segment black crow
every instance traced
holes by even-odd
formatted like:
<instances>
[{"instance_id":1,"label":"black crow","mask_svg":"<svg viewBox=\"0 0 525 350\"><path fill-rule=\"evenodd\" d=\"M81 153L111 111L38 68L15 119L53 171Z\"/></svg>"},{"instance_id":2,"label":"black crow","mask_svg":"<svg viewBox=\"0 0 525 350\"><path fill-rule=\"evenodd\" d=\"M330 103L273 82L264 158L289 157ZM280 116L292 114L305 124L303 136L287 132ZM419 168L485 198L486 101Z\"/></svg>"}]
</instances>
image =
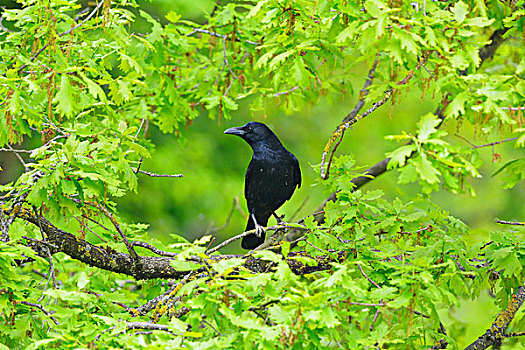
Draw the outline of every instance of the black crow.
<instances>
[{"instance_id":1,"label":"black crow","mask_svg":"<svg viewBox=\"0 0 525 350\"><path fill-rule=\"evenodd\" d=\"M253 155L245 175L245 195L249 212L249 216L246 231L256 229L256 233L243 238L241 246L245 249L254 249L265 241L265 228L272 213L280 223L282 221L274 212L285 202L290 199L296 188L301 187L301 175L299 163L295 156L286 149L274 133L264 124L257 122L250 122L243 126L228 129L223 133L240 136L250 145L253 151Z\"/></svg>"}]
</instances>

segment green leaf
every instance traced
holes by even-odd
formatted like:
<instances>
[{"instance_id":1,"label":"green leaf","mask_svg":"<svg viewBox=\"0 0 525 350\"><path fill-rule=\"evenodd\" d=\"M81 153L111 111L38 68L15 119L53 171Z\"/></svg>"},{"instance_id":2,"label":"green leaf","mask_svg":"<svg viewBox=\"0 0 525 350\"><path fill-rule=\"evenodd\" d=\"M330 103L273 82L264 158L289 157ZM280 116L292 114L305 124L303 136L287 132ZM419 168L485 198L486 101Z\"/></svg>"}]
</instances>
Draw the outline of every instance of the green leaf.
<instances>
[{"instance_id":1,"label":"green leaf","mask_svg":"<svg viewBox=\"0 0 525 350\"><path fill-rule=\"evenodd\" d=\"M373 289L371 295L370 294L371 300L378 301L384 299L389 299L393 297L397 292L398 289L395 287L380 287L382 288L377 288Z\"/></svg>"},{"instance_id":2,"label":"green leaf","mask_svg":"<svg viewBox=\"0 0 525 350\"><path fill-rule=\"evenodd\" d=\"M146 21L152 24L151 32L148 36L148 40L153 43L158 41L162 41L163 28L158 21L157 21L150 15L146 12L142 10L139 10L140 16L146 19Z\"/></svg>"},{"instance_id":3,"label":"green leaf","mask_svg":"<svg viewBox=\"0 0 525 350\"><path fill-rule=\"evenodd\" d=\"M353 40L355 37L358 30L358 24L354 22L350 22L343 31L340 32L336 38L337 43L345 43L348 39Z\"/></svg>"},{"instance_id":4,"label":"green leaf","mask_svg":"<svg viewBox=\"0 0 525 350\"><path fill-rule=\"evenodd\" d=\"M289 56L295 52L295 50L289 50L278 55L273 58L269 65L270 67L270 69L274 69L281 63Z\"/></svg>"},{"instance_id":5,"label":"green leaf","mask_svg":"<svg viewBox=\"0 0 525 350\"><path fill-rule=\"evenodd\" d=\"M257 61L255 65L255 68L258 69L266 65L269 60L273 55L277 48L273 48L267 52L260 57Z\"/></svg>"},{"instance_id":6,"label":"green leaf","mask_svg":"<svg viewBox=\"0 0 525 350\"><path fill-rule=\"evenodd\" d=\"M271 251L265 250L261 250L253 253L253 256L260 259L270 261L280 263L282 260L281 256L280 256L275 253Z\"/></svg>"},{"instance_id":7,"label":"green leaf","mask_svg":"<svg viewBox=\"0 0 525 350\"><path fill-rule=\"evenodd\" d=\"M266 4L266 2L264 1L258 1L256 5L251 8L247 16L245 17L248 19L253 17L256 16L261 9L262 5Z\"/></svg>"},{"instance_id":8,"label":"green leaf","mask_svg":"<svg viewBox=\"0 0 525 350\"><path fill-rule=\"evenodd\" d=\"M420 141L424 141L428 140L429 136L437 131L436 127L441 123L441 121L436 115L432 114L426 114L418 123L418 138Z\"/></svg>"},{"instance_id":9,"label":"green leaf","mask_svg":"<svg viewBox=\"0 0 525 350\"><path fill-rule=\"evenodd\" d=\"M190 271L199 269L201 266L195 263L188 261L174 259L170 261L170 265L174 268L179 271Z\"/></svg>"},{"instance_id":10,"label":"green leaf","mask_svg":"<svg viewBox=\"0 0 525 350\"><path fill-rule=\"evenodd\" d=\"M464 91L460 93L450 102L450 103L447 107L446 112L447 116L451 116L456 118L465 114L464 104L469 96L469 92L465 91Z\"/></svg>"},{"instance_id":11,"label":"green leaf","mask_svg":"<svg viewBox=\"0 0 525 350\"><path fill-rule=\"evenodd\" d=\"M409 304L413 297L410 293L404 293L400 295L399 295L392 300L388 302L388 306L393 308L397 308L405 306L409 306Z\"/></svg>"},{"instance_id":12,"label":"green leaf","mask_svg":"<svg viewBox=\"0 0 525 350\"><path fill-rule=\"evenodd\" d=\"M232 259L227 259L221 260L211 265L213 269L219 273L219 274L223 274L227 271L229 270L233 270L233 268L243 265L245 263L245 259L239 258L230 258Z\"/></svg>"},{"instance_id":13,"label":"green leaf","mask_svg":"<svg viewBox=\"0 0 525 350\"><path fill-rule=\"evenodd\" d=\"M474 17L476 18L471 18L467 19L466 24L472 26L480 27L480 28L489 26L493 24L495 20L494 18L488 19L485 17Z\"/></svg>"},{"instance_id":14,"label":"green leaf","mask_svg":"<svg viewBox=\"0 0 525 350\"><path fill-rule=\"evenodd\" d=\"M141 66L131 57L120 52L119 56L121 63L118 67L125 72L129 72L132 68L133 69L140 75L144 74Z\"/></svg>"},{"instance_id":15,"label":"green leaf","mask_svg":"<svg viewBox=\"0 0 525 350\"><path fill-rule=\"evenodd\" d=\"M101 87L82 73L83 72L78 72L79 76L83 79L87 86L90 94L95 98L100 98L104 103L107 99L105 94Z\"/></svg>"},{"instance_id":16,"label":"green leaf","mask_svg":"<svg viewBox=\"0 0 525 350\"><path fill-rule=\"evenodd\" d=\"M21 109L20 102L21 102L20 95L20 90L16 89L11 96L8 101L8 109L11 114L16 115L20 112L20 107Z\"/></svg>"},{"instance_id":17,"label":"green leaf","mask_svg":"<svg viewBox=\"0 0 525 350\"><path fill-rule=\"evenodd\" d=\"M451 57L450 62L453 68L462 70L468 68L469 64L468 60L467 60L462 51L459 51Z\"/></svg>"},{"instance_id":18,"label":"green leaf","mask_svg":"<svg viewBox=\"0 0 525 350\"><path fill-rule=\"evenodd\" d=\"M168 12L166 16L165 16L167 20L173 23L177 23L182 17L181 15L176 12L172 10Z\"/></svg>"},{"instance_id":19,"label":"green leaf","mask_svg":"<svg viewBox=\"0 0 525 350\"><path fill-rule=\"evenodd\" d=\"M78 276L77 279L77 285L78 289L82 289L88 284L90 280L85 271L81 271Z\"/></svg>"},{"instance_id":20,"label":"green leaf","mask_svg":"<svg viewBox=\"0 0 525 350\"><path fill-rule=\"evenodd\" d=\"M177 334L183 333L187 331L188 330L188 326L186 323L175 317L172 317L169 322L168 325L170 330Z\"/></svg>"},{"instance_id":21,"label":"green leaf","mask_svg":"<svg viewBox=\"0 0 525 350\"><path fill-rule=\"evenodd\" d=\"M54 298L69 302L84 302L93 301L97 298L93 295L82 293L77 292L79 291L71 291L56 289L49 289L44 292L44 294L52 298Z\"/></svg>"},{"instance_id":22,"label":"green leaf","mask_svg":"<svg viewBox=\"0 0 525 350\"><path fill-rule=\"evenodd\" d=\"M454 15L455 20L459 23L461 23L464 21L469 10L468 6L462 1L458 1L455 5L451 10Z\"/></svg>"},{"instance_id":23,"label":"green leaf","mask_svg":"<svg viewBox=\"0 0 525 350\"><path fill-rule=\"evenodd\" d=\"M523 268L517 257L517 255L513 247L507 247L498 249L489 255L494 259L494 269L503 269L503 275L506 277L516 276L520 276L521 272Z\"/></svg>"},{"instance_id":24,"label":"green leaf","mask_svg":"<svg viewBox=\"0 0 525 350\"><path fill-rule=\"evenodd\" d=\"M73 95L69 79L66 74L62 74L60 86L59 90L55 96L53 102L57 103L57 108L61 115L69 116L73 114L74 104Z\"/></svg>"},{"instance_id":25,"label":"green leaf","mask_svg":"<svg viewBox=\"0 0 525 350\"><path fill-rule=\"evenodd\" d=\"M341 322L337 319L336 314L333 310L332 308L325 308L322 313L321 316L321 320L320 320L325 326L329 328L333 328L339 325L340 325Z\"/></svg>"},{"instance_id":26,"label":"green leaf","mask_svg":"<svg viewBox=\"0 0 525 350\"><path fill-rule=\"evenodd\" d=\"M416 149L415 145L413 144L409 144L411 145L406 145L398 148L392 152L386 154L387 157L391 158L388 164L388 169L391 169L397 167L401 167L405 164L406 160Z\"/></svg>"},{"instance_id":27,"label":"green leaf","mask_svg":"<svg viewBox=\"0 0 525 350\"><path fill-rule=\"evenodd\" d=\"M224 104L224 107L230 110L237 110L238 108L238 104L228 96L224 96L223 95L222 100Z\"/></svg>"},{"instance_id":28,"label":"green leaf","mask_svg":"<svg viewBox=\"0 0 525 350\"><path fill-rule=\"evenodd\" d=\"M252 317L253 313L244 312L240 315L235 314L233 311L227 308L220 308L219 311L234 325L246 329L260 330L263 328L262 321L258 318Z\"/></svg>"},{"instance_id":29,"label":"green leaf","mask_svg":"<svg viewBox=\"0 0 525 350\"><path fill-rule=\"evenodd\" d=\"M429 183L439 183L439 172L433 167L431 162L424 156L415 159L414 164L417 171L423 180Z\"/></svg>"},{"instance_id":30,"label":"green leaf","mask_svg":"<svg viewBox=\"0 0 525 350\"><path fill-rule=\"evenodd\" d=\"M121 120L118 125L117 129L119 133L123 134L126 130L127 129L127 125L126 122Z\"/></svg>"}]
</instances>

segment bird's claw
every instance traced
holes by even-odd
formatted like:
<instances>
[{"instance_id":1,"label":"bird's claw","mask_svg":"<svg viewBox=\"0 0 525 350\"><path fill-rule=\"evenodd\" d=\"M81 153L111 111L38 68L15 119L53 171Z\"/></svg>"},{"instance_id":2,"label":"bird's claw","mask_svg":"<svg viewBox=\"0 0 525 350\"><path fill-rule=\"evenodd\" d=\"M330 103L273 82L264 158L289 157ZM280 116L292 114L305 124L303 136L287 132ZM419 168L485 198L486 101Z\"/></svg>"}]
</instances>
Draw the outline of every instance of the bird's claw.
<instances>
[{"instance_id":1,"label":"bird's claw","mask_svg":"<svg viewBox=\"0 0 525 350\"><path fill-rule=\"evenodd\" d=\"M266 231L264 227L260 225L256 225L256 230L255 234L259 237L263 237L265 235Z\"/></svg>"},{"instance_id":2,"label":"bird's claw","mask_svg":"<svg viewBox=\"0 0 525 350\"><path fill-rule=\"evenodd\" d=\"M279 225L287 224L284 220L285 214L284 214L280 216L278 215L274 212L272 213L275 218L276 218L278 226Z\"/></svg>"}]
</instances>

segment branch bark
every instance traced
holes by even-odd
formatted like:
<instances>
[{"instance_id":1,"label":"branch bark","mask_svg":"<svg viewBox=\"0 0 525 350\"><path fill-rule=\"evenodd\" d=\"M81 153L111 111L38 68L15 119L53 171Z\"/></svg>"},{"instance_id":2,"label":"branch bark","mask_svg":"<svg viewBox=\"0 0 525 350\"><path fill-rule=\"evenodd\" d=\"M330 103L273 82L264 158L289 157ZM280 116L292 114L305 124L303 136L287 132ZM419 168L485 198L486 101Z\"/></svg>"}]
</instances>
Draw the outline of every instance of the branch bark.
<instances>
[{"instance_id":1,"label":"branch bark","mask_svg":"<svg viewBox=\"0 0 525 350\"><path fill-rule=\"evenodd\" d=\"M518 290L510 299L507 309L503 311L498 315L490 328L481 336L475 341L464 349L467 350L482 350L494 345L501 344L501 341L506 338L505 333L509 325L517 312L525 300L525 284L518 288Z\"/></svg>"},{"instance_id":2,"label":"branch bark","mask_svg":"<svg viewBox=\"0 0 525 350\"><path fill-rule=\"evenodd\" d=\"M127 275L139 280L146 280L158 278L167 279L180 279L187 275L189 271L176 269L176 257L132 256L124 253L118 252L109 247L96 246L70 233L60 229L55 226L45 218L35 216L29 208L18 208L12 212L6 207L2 208L6 215L13 215L42 229L46 236L46 248L52 254L63 252L73 258L83 262L90 266L97 267L101 269ZM197 258L190 260L195 263L203 266L193 271L198 272L206 271L205 264L214 262L234 257L247 259L243 266L249 270L256 273L267 271L274 263L247 255L213 255L207 259ZM301 275L330 269L332 262L337 261L330 256L316 257L317 265L309 266L294 259L295 256L303 256L305 252L294 252L289 254L286 260L292 271L296 274ZM29 247L42 254L40 245L32 241ZM345 257L341 251L338 255L341 262Z\"/></svg>"}]
</instances>

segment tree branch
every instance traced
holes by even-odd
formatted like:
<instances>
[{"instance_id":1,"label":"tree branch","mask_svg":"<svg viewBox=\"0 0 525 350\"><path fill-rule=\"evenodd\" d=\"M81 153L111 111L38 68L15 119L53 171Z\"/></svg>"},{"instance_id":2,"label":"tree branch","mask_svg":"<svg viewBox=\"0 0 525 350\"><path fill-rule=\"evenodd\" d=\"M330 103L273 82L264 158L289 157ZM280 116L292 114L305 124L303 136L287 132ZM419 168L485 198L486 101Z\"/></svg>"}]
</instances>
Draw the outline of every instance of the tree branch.
<instances>
[{"instance_id":1,"label":"tree branch","mask_svg":"<svg viewBox=\"0 0 525 350\"><path fill-rule=\"evenodd\" d=\"M350 181L355 184L355 189L359 188L380 175L386 172L390 158L385 158L368 169L360 176ZM503 35L507 32L508 28L503 28L495 31L490 38L490 43L485 46L479 51L480 65L481 66L485 60L493 57L495 52L504 41ZM448 104L447 102L437 108L435 113L442 121L445 119L444 112ZM328 201L335 201L337 193L332 193L317 209L316 211L321 211ZM459 74L465 75L467 71L463 71ZM324 176L322 172L320 176Z\"/></svg>"},{"instance_id":2,"label":"tree branch","mask_svg":"<svg viewBox=\"0 0 525 350\"><path fill-rule=\"evenodd\" d=\"M46 235L46 246L52 254L63 252L73 258L83 262L90 266L97 267L104 270L125 274L139 280L146 280L158 278L167 279L180 279L186 276L190 271L177 270L174 257L137 256L137 261L128 254L118 252L108 247L100 247L90 243L56 227L43 217L37 218L28 208L17 208L12 212L8 207L3 209L6 215L13 214L18 218L31 223L37 227L41 226ZM344 252L335 253L339 259L334 259L332 255L316 257L318 265L308 266L293 257L304 255L304 252L294 252L289 254L286 261L294 273L300 275L331 269L331 263L339 260L343 261L345 256ZM191 259L192 262L202 265L234 257L247 259L243 265L247 269L256 273L268 270L274 263L251 256L235 255L214 255L207 259ZM39 244L34 242L29 246L38 252ZM195 273L205 272L206 268L202 267L191 271ZM284 225L276 225L273 229L282 228Z\"/></svg>"},{"instance_id":3,"label":"tree branch","mask_svg":"<svg viewBox=\"0 0 525 350\"><path fill-rule=\"evenodd\" d=\"M496 223L508 225L525 226L525 223L519 222L515 222L500 220L496 220Z\"/></svg>"},{"instance_id":4,"label":"tree branch","mask_svg":"<svg viewBox=\"0 0 525 350\"><path fill-rule=\"evenodd\" d=\"M175 178L179 178L183 177L183 174L162 174L152 173L138 169L135 171L146 175L147 175L151 177L166 177Z\"/></svg>"},{"instance_id":5,"label":"tree branch","mask_svg":"<svg viewBox=\"0 0 525 350\"><path fill-rule=\"evenodd\" d=\"M483 350L495 344L500 343L502 339L505 339L505 332L514 317L516 313L523 303L525 299L525 284L518 288L518 291L510 299L507 309L503 311L498 315L490 328L481 336L475 341L464 349L467 350Z\"/></svg>"}]
</instances>

